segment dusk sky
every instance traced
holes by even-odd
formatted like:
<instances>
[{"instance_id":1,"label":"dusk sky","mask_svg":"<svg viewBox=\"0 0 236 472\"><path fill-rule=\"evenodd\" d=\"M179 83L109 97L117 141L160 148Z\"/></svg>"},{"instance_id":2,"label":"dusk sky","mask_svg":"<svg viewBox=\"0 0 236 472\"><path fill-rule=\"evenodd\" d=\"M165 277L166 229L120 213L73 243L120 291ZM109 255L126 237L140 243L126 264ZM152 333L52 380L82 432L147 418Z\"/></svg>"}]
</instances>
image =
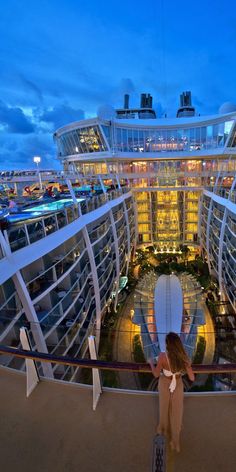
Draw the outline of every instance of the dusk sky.
<instances>
[{"instance_id":1,"label":"dusk sky","mask_svg":"<svg viewBox=\"0 0 236 472\"><path fill-rule=\"evenodd\" d=\"M100 106L122 107L124 93L131 93L130 105L138 106L140 92L151 93L159 115L175 116L180 92L191 89L194 103L198 113L205 114L217 113L221 104L228 101L236 103L236 13L235 0L222 1L152 0L141 1L137 0L93 0L87 1L73 0L1 0L0 15L0 53L1 69L0 82L1 86L0 107L0 169L34 168L32 161L34 155L40 155L42 159L41 167L48 168L58 167L56 160L56 151L52 136L54 130L63 125L82 118L95 116Z\"/></svg>"}]
</instances>

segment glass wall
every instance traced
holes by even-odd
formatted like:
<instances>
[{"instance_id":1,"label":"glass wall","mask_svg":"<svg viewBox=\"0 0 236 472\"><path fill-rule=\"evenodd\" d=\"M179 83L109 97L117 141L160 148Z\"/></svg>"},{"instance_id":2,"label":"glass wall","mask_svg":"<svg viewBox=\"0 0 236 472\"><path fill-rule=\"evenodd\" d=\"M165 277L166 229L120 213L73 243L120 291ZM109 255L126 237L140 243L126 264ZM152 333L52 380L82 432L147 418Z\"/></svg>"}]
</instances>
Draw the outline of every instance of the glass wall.
<instances>
[{"instance_id":1,"label":"glass wall","mask_svg":"<svg viewBox=\"0 0 236 472\"><path fill-rule=\"evenodd\" d=\"M101 125L103 132L98 125L79 128L71 131L66 132L57 138L58 151L60 156L80 154L106 151L108 150L103 134L105 134L108 144L114 151L127 152L177 152L184 151L188 152L205 150L215 148L223 148L231 132L234 122L234 120L228 121L206 126L200 126L192 128L178 128L174 129L152 128L147 129L139 128L128 128L121 127L116 123L114 126L114 133L111 133L111 126ZM236 145L236 132L233 132L228 146L232 147Z\"/></svg>"},{"instance_id":2,"label":"glass wall","mask_svg":"<svg viewBox=\"0 0 236 472\"><path fill-rule=\"evenodd\" d=\"M169 129L155 129L127 128L115 127L115 140L114 147L116 151L127 152L157 152L192 151L223 147L232 128L234 122L232 119L231 121L223 122L213 125L209 125L204 127Z\"/></svg>"},{"instance_id":3,"label":"glass wall","mask_svg":"<svg viewBox=\"0 0 236 472\"><path fill-rule=\"evenodd\" d=\"M79 128L68 132L60 136L57 140L58 147L59 151L59 156L71 155L85 153L99 152L106 151L107 147L101 132L98 126L94 125L94 126Z\"/></svg>"},{"instance_id":4,"label":"glass wall","mask_svg":"<svg viewBox=\"0 0 236 472\"><path fill-rule=\"evenodd\" d=\"M228 143L228 147L236 147L236 125L234 125L234 128Z\"/></svg>"}]
</instances>

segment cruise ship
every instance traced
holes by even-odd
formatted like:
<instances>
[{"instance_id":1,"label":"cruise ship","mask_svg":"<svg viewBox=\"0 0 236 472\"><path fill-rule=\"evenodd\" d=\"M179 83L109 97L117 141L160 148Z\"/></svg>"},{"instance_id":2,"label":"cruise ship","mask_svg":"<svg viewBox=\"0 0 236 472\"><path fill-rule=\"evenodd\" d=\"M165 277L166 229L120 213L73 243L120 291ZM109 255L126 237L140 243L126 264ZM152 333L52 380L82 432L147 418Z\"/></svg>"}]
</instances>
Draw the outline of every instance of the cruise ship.
<instances>
[{"instance_id":1,"label":"cruise ship","mask_svg":"<svg viewBox=\"0 0 236 472\"><path fill-rule=\"evenodd\" d=\"M150 94L142 94L140 108L129 108L129 95L124 96L124 108L115 111L106 109L102 116L71 123L53 133L63 171L1 172L1 186L12 186L18 198L49 187L54 190L57 199L42 199L28 203L1 220L0 245L1 250L0 343L19 347L19 326L27 326L32 348L44 353L84 357L88 349L87 338L95 329L99 345L101 322L111 303L117 308L120 276L127 276L130 262L135 255L136 247L153 247L155 253L178 253L186 244L194 256L201 253L207 260L210 272L217 280L222 298L229 299L232 307L236 309L236 286L235 282L236 264L235 252L236 232L235 174L236 164L236 111L226 104L218 115L203 117L196 115L189 91L180 95L180 106L174 119L156 117ZM77 370L72 368L42 366L50 377L73 381L77 379ZM25 362L2 356L1 364L23 370ZM197 330L191 347L194 352Z\"/></svg>"},{"instance_id":2,"label":"cruise ship","mask_svg":"<svg viewBox=\"0 0 236 472\"><path fill-rule=\"evenodd\" d=\"M120 184L128 186L135 200L137 215L137 243L143 247L154 246L156 252L176 252L183 245L187 245L191 251L202 254L207 258L210 272L217 278L222 294L228 298L235 309L235 286L234 279L235 261L234 257L235 237L235 223L236 121L236 107L230 103L222 104L219 114L212 116L198 116L193 106L190 92L183 92L180 97L180 105L175 118L158 118L152 106L152 97L148 94L142 94L140 108L129 108L129 96L125 95L124 108L117 110L115 116L110 109L106 120L104 116L72 123L56 131L54 137L58 150L58 157L64 167L64 171L85 176L99 175L103 178L111 177L119 179Z\"/></svg>"},{"instance_id":3,"label":"cruise ship","mask_svg":"<svg viewBox=\"0 0 236 472\"><path fill-rule=\"evenodd\" d=\"M50 401L49 422L45 418L45 400L38 396L38 407L45 427L53 435L53 402L59 409L57 413L61 419L65 402L70 413L70 427L65 429L70 440L79 428L83 445L80 455L84 470L89 470L90 455L83 439L84 431L91 435L91 429L88 425L87 390L79 390L80 398L79 417L73 390L59 391L62 385L81 385L81 360L88 358L88 337L93 334L98 348L105 314L117 310L122 277L128 277L131 264L140 248L156 255L168 254L176 258L187 247L193 259L199 255L207 262L210 274L217 287L217 299L222 308L230 306L230 315L233 331L235 327L236 291L236 109L230 104L222 105L219 114L212 116L197 116L189 91L180 95L180 105L175 118L159 117L154 110L150 94L141 94L140 107L130 107L128 94L124 99L124 107L117 110L106 109L96 117L68 124L53 134L62 170L2 171L0 175L1 209L0 222L0 317L1 371L4 382L22 393L20 383L25 371L24 354L17 355L21 348L20 328L27 328L31 351L40 353L37 364L39 377L50 379L42 383L42 390ZM194 277L186 273L158 276L151 271L136 284L134 304L126 309L133 317L133 334L141 333L145 356L157 355L164 344L164 335L152 313L159 312L162 331L174 329L186 336L189 355L194 356L198 329L203 331L206 321L198 301L202 302L202 292ZM139 447L129 447L118 434L120 443L127 456L127 470L131 470L131 463L145 471L143 463L134 459L142 450L144 440L147 453L149 446L139 433L138 422L142 422L149 439L151 434L146 413L154 414L152 396L136 395L131 400L117 389L116 399L106 390L106 401L111 401L112 411L101 405L107 431L117 423L120 432L124 423L129 435L134 434ZM219 418L218 410L224 406L228 419L227 427L233 429L230 422L231 398L221 396L201 404L199 398L188 398L196 413L203 409L208 419L210 409L214 409L214 419ZM222 369L218 366L195 367L195 372L225 372L227 390L235 389L235 378L228 377L226 373L235 372L235 365L230 363ZM98 456L100 445L96 435L103 437L104 422L96 417L94 424L96 440L90 438ZM19 398L11 404L12 411L23 406ZM120 365L117 369L135 370L134 364ZM137 432L132 427L128 410L134 415ZM129 378L125 388L130 391L136 387ZM199 428L199 413L193 417L195 426ZM122 427L118 420L121 411L125 411ZM113 470L117 470L112 457L108 454ZM12 390L6 388L10 404ZM192 431L193 425L187 424L187 431ZM126 343L131 333L124 333ZM172 323L171 303L175 318ZM225 362L217 355L217 363ZM217 465L223 459L217 455ZM15 349L8 352L3 346ZM138 364L137 370L146 371ZM222 445L222 436L216 440ZM17 371L23 375L11 375Z\"/></svg>"}]
</instances>

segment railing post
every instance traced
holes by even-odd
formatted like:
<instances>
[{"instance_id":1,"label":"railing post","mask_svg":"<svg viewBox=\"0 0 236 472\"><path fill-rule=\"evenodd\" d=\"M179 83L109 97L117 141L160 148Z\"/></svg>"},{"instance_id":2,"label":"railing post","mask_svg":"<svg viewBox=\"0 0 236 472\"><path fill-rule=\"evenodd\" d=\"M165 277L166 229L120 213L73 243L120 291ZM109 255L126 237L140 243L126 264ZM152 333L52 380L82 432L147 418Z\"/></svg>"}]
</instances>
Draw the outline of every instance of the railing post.
<instances>
[{"instance_id":1,"label":"railing post","mask_svg":"<svg viewBox=\"0 0 236 472\"><path fill-rule=\"evenodd\" d=\"M38 373L35 361L31 359L25 359L26 367L27 386L26 390L26 394L27 398L28 398L37 385L40 379ZM30 351L32 349L28 335L27 329L21 326L20 331L20 339L23 349Z\"/></svg>"},{"instance_id":2,"label":"railing post","mask_svg":"<svg viewBox=\"0 0 236 472\"><path fill-rule=\"evenodd\" d=\"M26 235L27 245L30 245L30 240L28 232L28 229L26 224L24 224L24 228L25 234Z\"/></svg>"},{"instance_id":3,"label":"railing post","mask_svg":"<svg viewBox=\"0 0 236 472\"><path fill-rule=\"evenodd\" d=\"M93 383L93 409L95 412L97 406L100 395L102 392L100 376L99 370L95 368L92 369ZM89 336L88 340L90 356L92 360L97 360L97 353L95 344L95 340L94 336Z\"/></svg>"},{"instance_id":4,"label":"railing post","mask_svg":"<svg viewBox=\"0 0 236 472\"><path fill-rule=\"evenodd\" d=\"M71 182L69 179L66 179L66 183L68 187L70 194L74 204L75 205L77 206L78 204L78 202L75 195Z\"/></svg>"}]
</instances>

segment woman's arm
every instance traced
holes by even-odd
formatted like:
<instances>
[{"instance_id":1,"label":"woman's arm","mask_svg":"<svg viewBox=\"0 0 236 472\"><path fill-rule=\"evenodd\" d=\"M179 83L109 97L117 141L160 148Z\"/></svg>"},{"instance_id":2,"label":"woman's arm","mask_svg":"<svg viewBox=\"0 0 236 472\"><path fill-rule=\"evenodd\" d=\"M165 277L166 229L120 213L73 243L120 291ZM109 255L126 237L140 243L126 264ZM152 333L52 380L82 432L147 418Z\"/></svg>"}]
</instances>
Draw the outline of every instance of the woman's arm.
<instances>
[{"instance_id":1,"label":"woman's arm","mask_svg":"<svg viewBox=\"0 0 236 472\"><path fill-rule=\"evenodd\" d=\"M163 354L161 353L158 358L158 361L156 366L154 366L153 361L152 359L149 359L148 362L151 368L153 375L153 376L158 378L160 375L160 374L162 367L162 358Z\"/></svg>"},{"instance_id":2,"label":"woman's arm","mask_svg":"<svg viewBox=\"0 0 236 472\"><path fill-rule=\"evenodd\" d=\"M186 369L186 371L190 381L194 381L195 380L195 376L191 366L191 364L187 364Z\"/></svg>"}]
</instances>

